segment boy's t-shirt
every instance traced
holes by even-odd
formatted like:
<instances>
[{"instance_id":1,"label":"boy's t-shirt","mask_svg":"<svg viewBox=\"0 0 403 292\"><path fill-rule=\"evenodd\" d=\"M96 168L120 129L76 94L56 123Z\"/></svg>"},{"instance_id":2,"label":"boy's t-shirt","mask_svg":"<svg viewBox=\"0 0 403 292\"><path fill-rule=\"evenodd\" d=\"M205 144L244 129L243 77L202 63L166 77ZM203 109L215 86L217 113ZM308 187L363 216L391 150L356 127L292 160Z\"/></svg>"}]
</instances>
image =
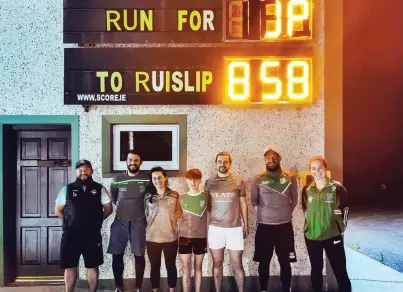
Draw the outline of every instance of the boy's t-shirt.
<instances>
[{"instance_id":1,"label":"boy's t-shirt","mask_svg":"<svg viewBox=\"0 0 403 292\"><path fill-rule=\"evenodd\" d=\"M207 238L207 216L208 196L206 192L201 192L196 195L185 194L180 197L180 206L182 210L182 217L179 222L179 236L189 238Z\"/></svg>"}]
</instances>

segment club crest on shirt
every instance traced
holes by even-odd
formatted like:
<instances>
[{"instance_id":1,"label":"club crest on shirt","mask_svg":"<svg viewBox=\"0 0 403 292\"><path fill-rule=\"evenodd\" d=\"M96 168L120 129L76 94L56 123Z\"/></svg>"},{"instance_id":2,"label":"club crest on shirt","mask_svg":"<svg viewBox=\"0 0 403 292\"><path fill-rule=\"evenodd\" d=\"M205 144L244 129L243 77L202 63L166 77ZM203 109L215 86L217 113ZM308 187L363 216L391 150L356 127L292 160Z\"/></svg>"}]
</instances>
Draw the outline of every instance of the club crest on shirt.
<instances>
[{"instance_id":1,"label":"club crest on shirt","mask_svg":"<svg viewBox=\"0 0 403 292\"><path fill-rule=\"evenodd\" d=\"M311 195L308 199L308 201L310 204L313 200L313 197Z\"/></svg>"},{"instance_id":2,"label":"club crest on shirt","mask_svg":"<svg viewBox=\"0 0 403 292\"><path fill-rule=\"evenodd\" d=\"M205 205L205 201L200 201L200 206L202 209Z\"/></svg>"},{"instance_id":3,"label":"club crest on shirt","mask_svg":"<svg viewBox=\"0 0 403 292\"><path fill-rule=\"evenodd\" d=\"M91 191L92 195L96 195L97 194L97 190L96 189L92 189Z\"/></svg>"},{"instance_id":4,"label":"club crest on shirt","mask_svg":"<svg viewBox=\"0 0 403 292\"><path fill-rule=\"evenodd\" d=\"M281 179L280 177L280 184L285 184L287 182L286 178L282 177Z\"/></svg>"},{"instance_id":5,"label":"club crest on shirt","mask_svg":"<svg viewBox=\"0 0 403 292\"><path fill-rule=\"evenodd\" d=\"M175 205L176 203L176 199L171 199L171 198L167 200L168 202L167 203L169 207L170 205L170 207Z\"/></svg>"},{"instance_id":6,"label":"club crest on shirt","mask_svg":"<svg viewBox=\"0 0 403 292\"><path fill-rule=\"evenodd\" d=\"M72 190L72 194L73 192L72 196L74 197L78 196L77 195L78 190Z\"/></svg>"},{"instance_id":7,"label":"club crest on shirt","mask_svg":"<svg viewBox=\"0 0 403 292\"><path fill-rule=\"evenodd\" d=\"M326 201L324 202L329 203L333 203L333 193L327 193L326 196Z\"/></svg>"},{"instance_id":8,"label":"club crest on shirt","mask_svg":"<svg viewBox=\"0 0 403 292\"><path fill-rule=\"evenodd\" d=\"M145 190L145 186L144 185L140 185L140 192L144 192Z\"/></svg>"}]
</instances>

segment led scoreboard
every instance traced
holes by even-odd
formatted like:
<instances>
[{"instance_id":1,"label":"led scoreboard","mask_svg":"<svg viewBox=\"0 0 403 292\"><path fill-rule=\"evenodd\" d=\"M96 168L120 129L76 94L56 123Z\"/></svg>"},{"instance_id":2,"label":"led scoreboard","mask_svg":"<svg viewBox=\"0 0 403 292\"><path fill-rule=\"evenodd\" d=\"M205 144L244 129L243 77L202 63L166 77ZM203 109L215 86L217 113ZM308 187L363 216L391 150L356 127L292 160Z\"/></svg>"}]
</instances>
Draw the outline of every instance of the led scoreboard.
<instances>
[{"instance_id":1,"label":"led scoreboard","mask_svg":"<svg viewBox=\"0 0 403 292\"><path fill-rule=\"evenodd\" d=\"M65 49L65 104L238 104L245 105L308 104L313 102L314 65L313 18L313 0L206 0L202 1L174 0L113 0L66 0L64 12L64 43L123 44L147 44L147 46L110 48L103 47L74 49ZM153 42L165 45L152 46Z\"/></svg>"},{"instance_id":2,"label":"led scoreboard","mask_svg":"<svg viewBox=\"0 0 403 292\"><path fill-rule=\"evenodd\" d=\"M265 57L263 58L226 58L226 65L227 77L225 85L226 96L226 102L240 102L251 101L252 92L255 93L255 103L303 103L311 102L311 59L301 59L269 58ZM250 84L256 84L260 85L252 89ZM257 70L250 70L254 64ZM250 82L252 78L258 79L254 82ZM255 72L256 76L251 76L251 72Z\"/></svg>"},{"instance_id":3,"label":"led scoreboard","mask_svg":"<svg viewBox=\"0 0 403 292\"><path fill-rule=\"evenodd\" d=\"M246 0L225 0L225 40L260 40L267 41L290 40L304 40L312 38L312 0L266 0L262 1Z\"/></svg>"}]
</instances>

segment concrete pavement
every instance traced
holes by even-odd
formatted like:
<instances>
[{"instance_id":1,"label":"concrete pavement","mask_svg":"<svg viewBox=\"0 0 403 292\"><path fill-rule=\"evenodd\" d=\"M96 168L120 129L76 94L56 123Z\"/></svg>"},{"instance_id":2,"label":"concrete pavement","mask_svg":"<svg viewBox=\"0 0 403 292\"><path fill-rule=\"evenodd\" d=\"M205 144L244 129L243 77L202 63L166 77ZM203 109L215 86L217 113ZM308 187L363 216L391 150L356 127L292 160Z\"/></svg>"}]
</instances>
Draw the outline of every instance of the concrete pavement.
<instances>
[{"instance_id":1,"label":"concrete pavement","mask_svg":"<svg viewBox=\"0 0 403 292\"><path fill-rule=\"evenodd\" d=\"M346 246L347 269L352 283L353 292L398 292L403 291L403 274L372 259L367 256L355 251L352 249Z\"/></svg>"},{"instance_id":2,"label":"concrete pavement","mask_svg":"<svg viewBox=\"0 0 403 292\"><path fill-rule=\"evenodd\" d=\"M401 248L403 240L403 210L388 210L376 208L352 208L350 216L347 230L344 237L346 245L357 251L366 255L373 259L402 273L403 273L403 252Z\"/></svg>"},{"instance_id":3,"label":"concrete pavement","mask_svg":"<svg viewBox=\"0 0 403 292\"><path fill-rule=\"evenodd\" d=\"M346 246L347 268L352 284L352 292L398 292L403 291L403 274L372 259ZM28 287L12 287L0 288L0 292L64 292L64 286L30 286ZM77 292L87 292L87 289L76 289ZM98 290L98 292L103 292L110 291L112 290ZM245 291L248 292L255 292L253 291Z\"/></svg>"}]
</instances>

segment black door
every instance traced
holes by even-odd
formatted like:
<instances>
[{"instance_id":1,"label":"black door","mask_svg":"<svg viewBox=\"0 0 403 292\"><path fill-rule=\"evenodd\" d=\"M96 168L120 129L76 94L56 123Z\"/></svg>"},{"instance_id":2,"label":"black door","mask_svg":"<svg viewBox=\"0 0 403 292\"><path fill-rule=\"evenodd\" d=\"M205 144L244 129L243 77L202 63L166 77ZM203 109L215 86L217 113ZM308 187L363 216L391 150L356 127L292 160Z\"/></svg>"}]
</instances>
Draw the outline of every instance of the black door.
<instances>
[{"instance_id":1,"label":"black door","mask_svg":"<svg viewBox=\"0 0 403 292\"><path fill-rule=\"evenodd\" d=\"M17 270L16 277L62 276L64 271L59 268L60 253L59 249L62 232L61 220L54 215L55 200L61 188L70 181L71 157L71 145L70 140L71 134L69 130L40 131L18 131L17 136L17 175L16 208L16 247L17 261L16 266Z\"/></svg>"}]
</instances>

